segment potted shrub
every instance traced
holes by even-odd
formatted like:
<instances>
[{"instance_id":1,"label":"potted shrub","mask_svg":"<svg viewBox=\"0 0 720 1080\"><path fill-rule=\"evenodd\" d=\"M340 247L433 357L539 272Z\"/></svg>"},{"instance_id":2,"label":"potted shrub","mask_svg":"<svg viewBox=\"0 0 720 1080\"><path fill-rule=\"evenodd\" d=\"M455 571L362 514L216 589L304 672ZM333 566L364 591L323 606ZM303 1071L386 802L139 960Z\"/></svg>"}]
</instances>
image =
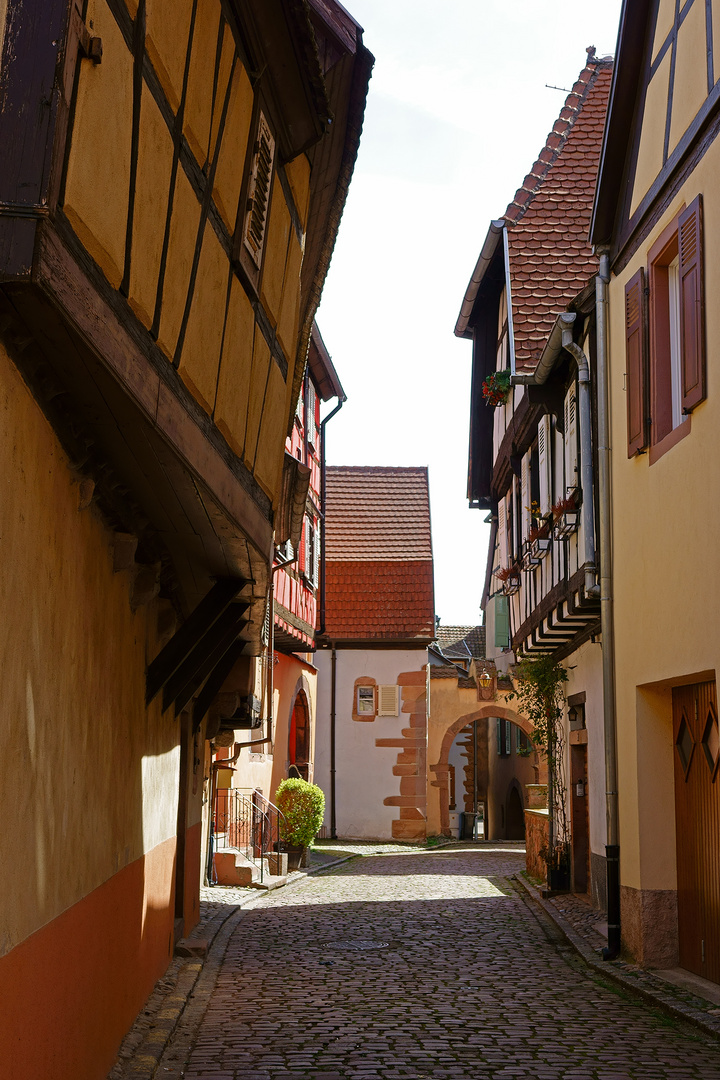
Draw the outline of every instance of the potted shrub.
<instances>
[{"instance_id":1,"label":"potted shrub","mask_svg":"<svg viewBox=\"0 0 720 1080\"><path fill-rule=\"evenodd\" d=\"M323 818L325 801L323 791L317 786L301 779L290 778L285 780L279 785L275 799L276 804L283 815L280 824L280 840L287 845L289 870L294 870L305 864L307 847L311 844L321 827Z\"/></svg>"},{"instance_id":2,"label":"potted shrub","mask_svg":"<svg viewBox=\"0 0 720 1080\"><path fill-rule=\"evenodd\" d=\"M490 373L482 383L482 393L486 404L496 408L504 405L508 399L512 388L511 383L511 373L508 369Z\"/></svg>"}]
</instances>

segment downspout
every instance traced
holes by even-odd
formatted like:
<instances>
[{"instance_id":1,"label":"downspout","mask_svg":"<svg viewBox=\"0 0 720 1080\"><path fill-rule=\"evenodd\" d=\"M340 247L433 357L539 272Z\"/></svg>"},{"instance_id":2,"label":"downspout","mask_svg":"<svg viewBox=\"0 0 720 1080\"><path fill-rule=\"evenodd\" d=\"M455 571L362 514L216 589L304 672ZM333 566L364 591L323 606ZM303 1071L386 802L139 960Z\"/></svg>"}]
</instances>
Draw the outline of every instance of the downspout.
<instances>
[{"instance_id":1,"label":"downspout","mask_svg":"<svg viewBox=\"0 0 720 1080\"><path fill-rule=\"evenodd\" d=\"M606 856L608 919L608 944L602 954L605 961L614 959L619 955L621 941L620 910L619 839L615 681L615 644L614 640L611 493L611 450L609 412L609 380L607 314L607 286L610 279L608 248L599 248L599 271L596 277L596 331L597 337L599 517L600 527L600 589L603 678L604 739L605 759L607 833Z\"/></svg>"},{"instance_id":2,"label":"downspout","mask_svg":"<svg viewBox=\"0 0 720 1080\"><path fill-rule=\"evenodd\" d=\"M326 613L326 570L325 537L326 493L326 467L325 444L325 426L341 409L346 400L344 396L338 398L338 404L321 422L320 426L321 454L321 513L320 518L321 540L320 567L320 616L319 625L316 632L318 636L325 633Z\"/></svg>"},{"instance_id":3,"label":"downspout","mask_svg":"<svg viewBox=\"0 0 720 1080\"><path fill-rule=\"evenodd\" d=\"M337 654L334 641L333 641L331 656L331 702L330 725L330 817L331 839L337 839L336 824L336 676Z\"/></svg>"},{"instance_id":4,"label":"downspout","mask_svg":"<svg viewBox=\"0 0 720 1080\"><path fill-rule=\"evenodd\" d=\"M597 574L595 542L594 497L590 387L590 371L588 359L582 347L574 342L572 328L564 328L562 334L562 347L577 360L579 391L578 397L579 415L581 467L581 487L583 491L585 595L589 597L597 597L601 594L596 579Z\"/></svg>"}]
</instances>

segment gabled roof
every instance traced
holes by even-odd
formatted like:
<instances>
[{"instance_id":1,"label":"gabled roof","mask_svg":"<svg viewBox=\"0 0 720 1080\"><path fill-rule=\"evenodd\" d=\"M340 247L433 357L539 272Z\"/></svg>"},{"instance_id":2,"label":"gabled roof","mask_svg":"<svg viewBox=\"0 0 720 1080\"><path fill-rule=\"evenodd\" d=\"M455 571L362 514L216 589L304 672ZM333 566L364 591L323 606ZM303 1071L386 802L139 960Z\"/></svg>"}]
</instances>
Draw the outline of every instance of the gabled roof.
<instances>
[{"instance_id":1,"label":"gabled roof","mask_svg":"<svg viewBox=\"0 0 720 1080\"><path fill-rule=\"evenodd\" d=\"M508 257L516 365L518 369L535 367L558 313L582 290L598 266L588 240L588 235L612 72L612 60L596 60L592 50L548 137L544 148L506 210L505 219L508 225Z\"/></svg>"},{"instance_id":2,"label":"gabled roof","mask_svg":"<svg viewBox=\"0 0 720 1080\"><path fill-rule=\"evenodd\" d=\"M558 312L584 287L597 264L587 239L612 71L611 58L597 59L590 47L587 60L561 110L538 157L511 200L502 219L493 222L466 293L455 330L457 336L470 337L475 303L482 303L481 285L498 251L503 224L507 237L507 262L516 365L519 369L535 366Z\"/></svg>"},{"instance_id":3,"label":"gabled roof","mask_svg":"<svg viewBox=\"0 0 720 1080\"><path fill-rule=\"evenodd\" d=\"M435 640L441 653L448 659L466 661L475 658L483 659L485 655L485 627L480 625L476 626L447 626L437 625Z\"/></svg>"},{"instance_id":4,"label":"gabled roof","mask_svg":"<svg viewBox=\"0 0 720 1080\"><path fill-rule=\"evenodd\" d=\"M328 466L326 473L326 557L328 561L390 560L395 561L432 560L428 472L426 467L362 467Z\"/></svg>"},{"instance_id":5,"label":"gabled roof","mask_svg":"<svg viewBox=\"0 0 720 1080\"><path fill-rule=\"evenodd\" d=\"M326 478L326 504L325 637L333 640L428 644L434 636L434 590L428 476L426 468L360 467L328 466Z\"/></svg>"}]
</instances>

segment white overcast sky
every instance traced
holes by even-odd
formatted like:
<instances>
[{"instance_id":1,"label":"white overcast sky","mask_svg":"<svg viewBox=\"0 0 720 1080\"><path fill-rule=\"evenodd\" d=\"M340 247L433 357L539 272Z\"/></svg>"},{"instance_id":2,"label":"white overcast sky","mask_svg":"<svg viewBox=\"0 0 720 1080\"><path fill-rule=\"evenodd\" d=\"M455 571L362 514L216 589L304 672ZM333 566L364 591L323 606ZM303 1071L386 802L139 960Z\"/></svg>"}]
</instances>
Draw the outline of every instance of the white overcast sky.
<instances>
[{"instance_id":1,"label":"white overcast sky","mask_svg":"<svg viewBox=\"0 0 720 1080\"><path fill-rule=\"evenodd\" d=\"M455 339L453 332L460 306L491 219L501 216L541 149L567 95L544 84L570 89L585 63L587 46L595 45L600 56L614 53L621 0L366 0L344 0L364 30L364 42L376 57L358 160L318 317L319 326L349 400L326 428L327 462L338 465L429 465L437 613L444 624L477 624L489 532L484 512L467 508L466 489L471 343Z\"/></svg>"}]
</instances>

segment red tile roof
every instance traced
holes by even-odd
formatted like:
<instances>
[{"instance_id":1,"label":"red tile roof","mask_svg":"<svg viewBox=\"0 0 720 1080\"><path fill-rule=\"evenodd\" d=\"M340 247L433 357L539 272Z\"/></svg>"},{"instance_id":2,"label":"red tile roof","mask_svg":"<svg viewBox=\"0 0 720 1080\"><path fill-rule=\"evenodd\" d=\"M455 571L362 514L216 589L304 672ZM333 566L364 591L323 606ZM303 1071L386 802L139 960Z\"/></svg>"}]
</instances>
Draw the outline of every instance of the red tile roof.
<instances>
[{"instance_id":1,"label":"red tile roof","mask_svg":"<svg viewBox=\"0 0 720 1080\"><path fill-rule=\"evenodd\" d=\"M428 477L426 468L332 467L327 468L326 491L326 573L325 621L327 638L349 641L415 641L429 643L434 635L434 596Z\"/></svg>"},{"instance_id":2,"label":"red tile roof","mask_svg":"<svg viewBox=\"0 0 720 1080\"><path fill-rule=\"evenodd\" d=\"M612 60L595 60L594 51L588 50L588 60L572 89L539 157L506 210L509 252L512 310L517 368L535 367L556 317L585 286L598 265L587 240L612 73Z\"/></svg>"},{"instance_id":3,"label":"red tile roof","mask_svg":"<svg viewBox=\"0 0 720 1080\"><path fill-rule=\"evenodd\" d=\"M348 467L328 466L326 477L326 559L331 560L432 560L429 495L427 467Z\"/></svg>"}]
</instances>

